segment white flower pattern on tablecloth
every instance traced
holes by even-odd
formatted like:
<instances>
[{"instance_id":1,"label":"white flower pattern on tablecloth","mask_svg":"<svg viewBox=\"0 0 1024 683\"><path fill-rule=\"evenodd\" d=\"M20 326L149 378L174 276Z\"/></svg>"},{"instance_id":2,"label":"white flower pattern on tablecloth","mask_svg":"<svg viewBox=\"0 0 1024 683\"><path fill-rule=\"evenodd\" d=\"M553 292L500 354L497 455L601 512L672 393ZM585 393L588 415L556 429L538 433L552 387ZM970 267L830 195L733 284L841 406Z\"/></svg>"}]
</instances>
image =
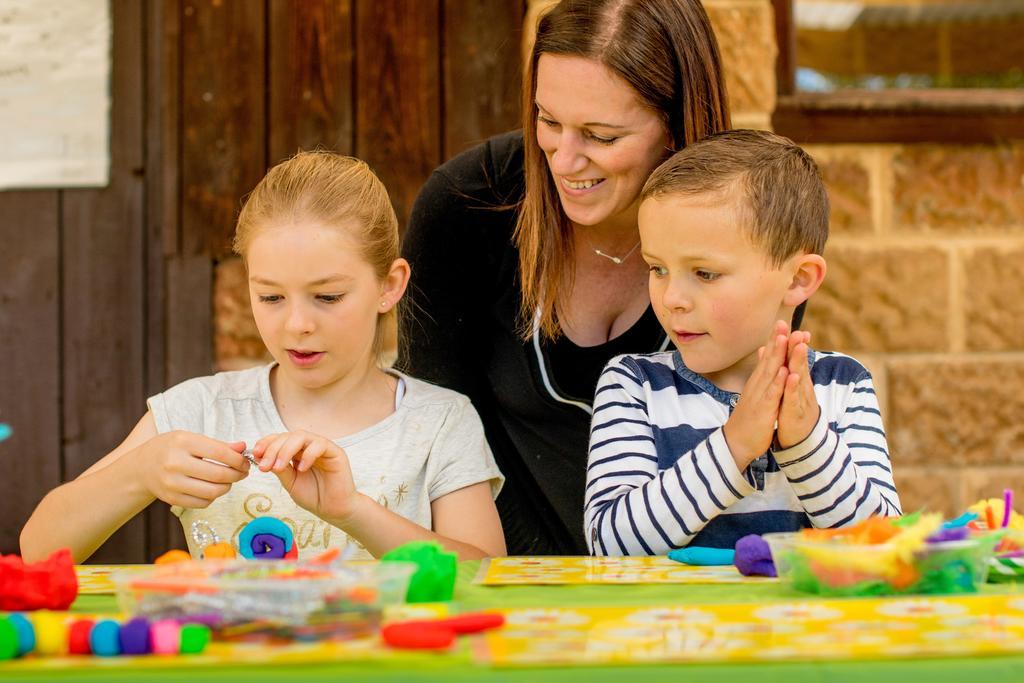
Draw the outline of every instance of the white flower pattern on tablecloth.
<instances>
[{"instance_id":1,"label":"white flower pattern on tablecloth","mask_svg":"<svg viewBox=\"0 0 1024 683\"><path fill-rule=\"evenodd\" d=\"M837 638L836 633L814 633L796 637L794 641L810 647L818 654L826 652L846 651L855 646L872 646L879 647L887 645L891 642L889 638L883 635L875 633L853 633Z\"/></svg>"},{"instance_id":2,"label":"white flower pattern on tablecloth","mask_svg":"<svg viewBox=\"0 0 1024 683\"><path fill-rule=\"evenodd\" d=\"M739 634L759 636L763 638L774 634L779 635L797 633L805 630L804 625L796 622L782 623L754 622L727 622L714 625L715 634Z\"/></svg>"},{"instance_id":3,"label":"white flower pattern on tablecloth","mask_svg":"<svg viewBox=\"0 0 1024 683\"><path fill-rule=\"evenodd\" d=\"M644 583L650 576L644 572L632 571L605 571L595 572L595 576L600 578L602 581L618 583Z\"/></svg>"},{"instance_id":4,"label":"white flower pattern on tablecloth","mask_svg":"<svg viewBox=\"0 0 1024 683\"><path fill-rule=\"evenodd\" d=\"M904 622L888 620L874 619L853 619L847 621L837 622L833 625L833 629L840 632L873 631L880 631L891 630L902 631L914 629L915 625L911 622Z\"/></svg>"},{"instance_id":5,"label":"white flower pattern on tablecloth","mask_svg":"<svg viewBox=\"0 0 1024 683\"><path fill-rule=\"evenodd\" d=\"M804 602L800 603L791 603L766 606L753 611L753 616L760 619L771 621L777 620L784 621L795 621L837 619L842 616L842 612L819 604Z\"/></svg>"},{"instance_id":6,"label":"white flower pattern on tablecloth","mask_svg":"<svg viewBox=\"0 0 1024 683\"><path fill-rule=\"evenodd\" d=\"M993 615L968 615L948 618L941 621L943 625L950 628L968 628L980 626L987 626L991 629L1000 629L1013 628L1024 629L1024 617L1009 615Z\"/></svg>"},{"instance_id":7,"label":"white flower pattern on tablecloth","mask_svg":"<svg viewBox=\"0 0 1024 683\"><path fill-rule=\"evenodd\" d=\"M627 621L636 623L651 624L682 624L698 622L709 622L715 620L715 616L708 612L697 609L681 608L650 608L636 611L627 616Z\"/></svg>"},{"instance_id":8,"label":"white flower pattern on tablecloth","mask_svg":"<svg viewBox=\"0 0 1024 683\"><path fill-rule=\"evenodd\" d=\"M571 626L584 624L590 622L590 617L575 611L558 609L525 609L515 611L507 615L506 622L510 624L522 626Z\"/></svg>"},{"instance_id":9,"label":"white flower pattern on tablecloth","mask_svg":"<svg viewBox=\"0 0 1024 683\"><path fill-rule=\"evenodd\" d=\"M726 567L706 567L708 568L685 569L672 569L665 572L666 578L695 582L701 579L709 579L715 581L719 581L725 579L734 579L738 580L742 578L737 574Z\"/></svg>"},{"instance_id":10,"label":"white flower pattern on tablecloth","mask_svg":"<svg viewBox=\"0 0 1024 683\"><path fill-rule=\"evenodd\" d=\"M620 640L633 642L650 641L663 641L666 637L666 630L653 627L631 626L606 629L602 629L598 635L602 639L606 638L616 640Z\"/></svg>"},{"instance_id":11,"label":"white flower pattern on tablecloth","mask_svg":"<svg viewBox=\"0 0 1024 683\"><path fill-rule=\"evenodd\" d=\"M877 611L888 616L901 617L921 617L955 615L964 613L966 608L960 605L936 599L902 599L898 600L887 601L877 607Z\"/></svg>"},{"instance_id":12,"label":"white flower pattern on tablecloth","mask_svg":"<svg viewBox=\"0 0 1024 683\"><path fill-rule=\"evenodd\" d=\"M501 557L499 566L503 568L508 567L558 567L562 566L561 560L553 558L527 557Z\"/></svg>"},{"instance_id":13,"label":"white flower pattern on tablecloth","mask_svg":"<svg viewBox=\"0 0 1024 683\"><path fill-rule=\"evenodd\" d=\"M769 647L762 650L759 654L765 658L774 659L796 659L806 657L806 652L792 647Z\"/></svg>"},{"instance_id":14,"label":"white flower pattern on tablecloth","mask_svg":"<svg viewBox=\"0 0 1024 683\"><path fill-rule=\"evenodd\" d=\"M510 628L506 626L501 631L502 638L511 639L522 639L534 641L538 641L567 642L576 639L580 639L580 635L572 631L567 631L553 630L549 628L531 628L527 627L515 628Z\"/></svg>"}]
</instances>

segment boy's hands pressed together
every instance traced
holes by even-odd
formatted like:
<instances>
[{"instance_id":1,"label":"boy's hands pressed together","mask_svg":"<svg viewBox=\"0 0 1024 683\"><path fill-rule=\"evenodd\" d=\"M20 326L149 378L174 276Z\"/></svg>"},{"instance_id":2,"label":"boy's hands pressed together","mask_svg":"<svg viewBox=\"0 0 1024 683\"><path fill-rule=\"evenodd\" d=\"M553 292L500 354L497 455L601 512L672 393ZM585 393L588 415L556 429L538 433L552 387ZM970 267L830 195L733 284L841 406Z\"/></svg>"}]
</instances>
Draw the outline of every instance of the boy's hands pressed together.
<instances>
[{"instance_id":1,"label":"boy's hands pressed together","mask_svg":"<svg viewBox=\"0 0 1024 683\"><path fill-rule=\"evenodd\" d=\"M786 366L788 352L789 325L778 320L766 345L758 350L758 363L742 390L739 401L723 428L724 435L738 467L742 471L755 459L768 450L774 440L776 423L779 419L780 406L789 371Z\"/></svg>"},{"instance_id":2,"label":"boy's hands pressed together","mask_svg":"<svg viewBox=\"0 0 1024 683\"><path fill-rule=\"evenodd\" d=\"M259 463L259 469L264 472L273 472L280 480L283 487L297 504L317 516L329 521L344 520L352 514L360 497L356 490L348 457L344 450L330 439L301 430L270 435L258 440L253 449L253 456Z\"/></svg>"},{"instance_id":3,"label":"boy's hands pressed together","mask_svg":"<svg viewBox=\"0 0 1024 683\"><path fill-rule=\"evenodd\" d=\"M820 410L814 390L808 363L808 355L810 332L796 331L789 336L787 365L789 373L786 380L778 418L777 437L778 445L784 449L797 445L809 436L819 418Z\"/></svg>"}]
</instances>

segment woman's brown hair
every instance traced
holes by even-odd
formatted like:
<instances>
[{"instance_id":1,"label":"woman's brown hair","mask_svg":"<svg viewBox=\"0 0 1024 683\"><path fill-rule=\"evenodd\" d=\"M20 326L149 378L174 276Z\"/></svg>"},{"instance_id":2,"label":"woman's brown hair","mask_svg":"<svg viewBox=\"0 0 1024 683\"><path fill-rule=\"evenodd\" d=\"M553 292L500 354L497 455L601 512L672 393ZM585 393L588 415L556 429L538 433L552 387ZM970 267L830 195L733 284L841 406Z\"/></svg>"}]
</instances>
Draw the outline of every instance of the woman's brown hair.
<instances>
[{"instance_id":1,"label":"woman's brown hair","mask_svg":"<svg viewBox=\"0 0 1024 683\"><path fill-rule=\"evenodd\" d=\"M309 221L347 231L361 244L361 257L373 267L378 280L383 280L399 255L399 236L397 219L385 187L364 161L330 152L319 150L299 153L272 168L247 197L239 216L233 243L233 250L245 259L248 247L256 232L274 224L287 225L299 221ZM390 318L398 315L398 304L387 313L379 314L373 349L379 361L383 349L385 330Z\"/></svg>"},{"instance_id":2,"label":"woman's brown hair","mask_svg":"<svg viewBox=\"0 0 1024 683\"><path fill-rule=\"evenodd\" d=\"M545 156L537 144L536 71L541 53L584 57L597 61L631 85L643 103L661 116L675 150L730 127L730 118L718 47L707 16L699 0L564 0L539 19L536 38L526 69L523 94L525 191L515 232L521 284L520 332L525 339L532 335L535 312L539 310L539 330L544 338L556 338L561 332L554 306L572 287L573 256L571 225L563 210Z\"/></svg>"}]
</instances>

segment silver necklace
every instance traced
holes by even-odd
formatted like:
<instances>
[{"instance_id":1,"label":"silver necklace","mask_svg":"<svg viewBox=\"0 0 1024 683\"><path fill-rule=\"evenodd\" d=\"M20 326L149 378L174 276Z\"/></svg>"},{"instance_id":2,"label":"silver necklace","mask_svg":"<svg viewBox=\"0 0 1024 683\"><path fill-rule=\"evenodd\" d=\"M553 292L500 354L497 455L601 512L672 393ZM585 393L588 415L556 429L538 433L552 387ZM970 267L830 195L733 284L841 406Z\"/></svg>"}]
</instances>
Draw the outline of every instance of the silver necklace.
<instances>
[{"instance_id":1,"label":"silver necklace","mask_svg":"<svg viewBox=\"0 0 1024 683\"><path fill-rule=\"evenodd\" d=\"M597 255L608 259L617 265L621 265L641 244L639 240L626 254L621 257L618 257L604 252L597 248L587 239L588 244L594 252Z\"/></svg>"}]
</instances>

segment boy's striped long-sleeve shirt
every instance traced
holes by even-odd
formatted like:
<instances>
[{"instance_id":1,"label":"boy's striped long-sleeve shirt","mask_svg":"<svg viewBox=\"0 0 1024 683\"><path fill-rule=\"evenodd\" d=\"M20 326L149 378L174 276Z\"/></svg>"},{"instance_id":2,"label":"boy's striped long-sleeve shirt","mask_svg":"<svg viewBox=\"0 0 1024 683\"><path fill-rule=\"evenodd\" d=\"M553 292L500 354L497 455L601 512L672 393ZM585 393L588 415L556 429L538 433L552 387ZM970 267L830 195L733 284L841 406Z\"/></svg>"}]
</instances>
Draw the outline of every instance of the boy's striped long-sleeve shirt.
<instances>
[{"instance_id":1,"label":"boy's striped long-sleeve shirt","mask_svg":"<svg viewBox=\"0 0 1024 683\"><path fill-rule=\"evenodd\" d=\"M585 498L585 532L592 555L652 555L689 545L730 548L745 534L795 530L805 527L841 527L875 514L900 515L882 421L870 374L859 362L843 354L811 351L809 357L813 387L822 412L809 437L790 448L770 450L741 472L736 465L722 431L739 395L722 390L684 366L678 351L636 356L618 356L609 362L599 380L594 401Z\"/></svg>"}]
</instances>

